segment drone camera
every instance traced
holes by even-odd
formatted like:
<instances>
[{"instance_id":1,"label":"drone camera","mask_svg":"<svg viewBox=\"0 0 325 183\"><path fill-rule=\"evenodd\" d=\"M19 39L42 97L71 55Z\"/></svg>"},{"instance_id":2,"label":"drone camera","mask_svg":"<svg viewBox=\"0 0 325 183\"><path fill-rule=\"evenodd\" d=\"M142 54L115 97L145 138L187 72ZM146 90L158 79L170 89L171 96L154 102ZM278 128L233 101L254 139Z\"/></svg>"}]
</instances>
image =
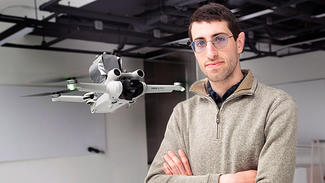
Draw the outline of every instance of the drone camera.
<instances>
[{"instance_id":1,"label":"drone camera","mask_svg":"<svg viewBox=\"0 0 325 183\"><path fill-rule=\"evenodd\" d=\"M143 78L144 76L144 71L140 70L142 69L139 69L135 70L135 71L131 73L131 77L134 78Z\"/></svg>"},{"instance_id":2,"label":"drone camera","mask_svg":"<svg viewBox=\"0 0 325 183\"><path fill-rule=\"evenodd\" d=\"M139 69L138 71L137 69L137 75L142 78L144 77L144 72L143 71Z\"/></svg>"},{"instance_id":3,"label":"drone camera","mask_svg":"<svg viewBox=\"0 0 325 183\"><path fill-rule=\"evenodd\" d=\"M121 72L117 69L114 69L114 73L116 76L120 76Z\"/></svg>"},{"instance_id":4,"label":"drone camera","mask_svg":"<svg viewBox=\"0 0 325 183\"><path fill-rule=\"evenodd\" d=\"M121 75L121 71L118 69L116 68L112 70L107 73L107 79L110 80L114 80L118 79Z\"/></svg>"}]
</instances>

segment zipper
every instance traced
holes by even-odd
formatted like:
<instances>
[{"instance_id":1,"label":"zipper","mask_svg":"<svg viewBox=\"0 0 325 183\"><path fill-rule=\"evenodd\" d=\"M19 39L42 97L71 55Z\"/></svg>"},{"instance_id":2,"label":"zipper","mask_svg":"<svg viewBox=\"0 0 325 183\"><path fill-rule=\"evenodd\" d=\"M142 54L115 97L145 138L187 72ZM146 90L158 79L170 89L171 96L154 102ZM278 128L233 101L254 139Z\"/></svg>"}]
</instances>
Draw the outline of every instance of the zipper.
<instances>
[{"instance_id":1,"label":"zipper","mask_svg":"<svg viewBox=\"0 0 325 183\"><path fill-rule=\"evenodd\" d=\"M217 113L216 117L217 131L217 139L220 139L221 137L221 132L220 125L221 121L220 118L220 114L222 110L224 105L229 101L234 99L243 95L252 95L249 93L240 93L242 94L233 95L227 98L221 105L218 112Z\"/></svg>"},{"instance_id":2,"label":"zipper","mask_svg":"<svg viewBox=\"0 0 325 183\"><path fill-rule=\"evenodd\" d=\"M220 120L220 113L225 103L229 102L229 101L234 99L243 95L253 95L250 93L243 92L243 93L232 95L227 98L221 105L219 109L216 103L217 108L218 108L216 116L217 131L217 135L216 139L220 139L221 137ZM213 99L211 97L200 94L198 95L200 95L212 102L215 103Z\"/></svg>"},{"instance_id":3,"label":"zipper","mask_svg":"<svg viewBox=\"0 0 325 183\"><path fill-rule=\"evenodd\" d=\"M219 130L220 126L219 128L220 124L220 119L219 115L220 109L219 112L218 112L216 117L217 131L217 139L220 139L220 128Z\"/></svg>"}]
</instances>

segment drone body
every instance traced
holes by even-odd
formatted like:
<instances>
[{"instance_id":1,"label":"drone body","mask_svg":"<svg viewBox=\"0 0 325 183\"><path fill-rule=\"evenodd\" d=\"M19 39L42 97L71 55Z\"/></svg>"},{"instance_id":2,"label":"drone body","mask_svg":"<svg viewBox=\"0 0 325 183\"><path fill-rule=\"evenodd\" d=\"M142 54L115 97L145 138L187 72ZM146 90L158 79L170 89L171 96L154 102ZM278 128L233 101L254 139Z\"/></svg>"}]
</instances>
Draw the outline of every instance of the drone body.
<instances>
[{"instance_id":1,"label":"drone body","mask_svg":"<svg viewBox=\"0 0 325 183\"><path fill-rule=\"evenodd\" d=\"M56 94L52 95L52 101L55 102L59 101L64 102L83 102L89 104L92 113L110 113L123 106L133 104L138 98L146 93L168 93L174 91L185 91L185 88L180 85L180 83L174 83L174 85L148 85L144 82L140 80L144 77L144 73L140 68L132 72L123 72L121 65L121 59L114 55L109 55L105 54L98 56L89 69L89 75L93 82L94 83L80 83L75 79L67 80L67 86L68 90L72 91L76 90L86 92L85 94L80 96Z\"/></svg>"}]
</instances>

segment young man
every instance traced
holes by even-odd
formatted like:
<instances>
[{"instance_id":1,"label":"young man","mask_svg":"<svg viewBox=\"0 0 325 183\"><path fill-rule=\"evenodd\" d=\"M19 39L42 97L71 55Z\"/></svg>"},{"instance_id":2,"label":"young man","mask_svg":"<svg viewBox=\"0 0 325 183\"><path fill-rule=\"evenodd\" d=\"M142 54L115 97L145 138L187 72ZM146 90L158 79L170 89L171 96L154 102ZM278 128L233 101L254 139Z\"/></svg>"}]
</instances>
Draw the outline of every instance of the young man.
<instances>
[{"instance_id":1,"label":"young man","mask_svg":"<svg viewBox=\"0 0 325 183\"><path fill-rule=\"evenodd\" d=\"M178 104L174 109L167 126L165 136L147 175L145 182L152 183L196 183L200 182L209 183L292 183L295 166L296 140L296 105L292 98L282 91L265 85L257 81L253 76L252 72L247 70L240 70L239 55L244 50L245 34L240 31L233 14L224 6L215 3L211 3L201 7L192 15L189 30L189 34L192 41L192 47L201 70L207 78L193 84L190 90L197 94L193 97Z\"/></svg>"}]
</instances>

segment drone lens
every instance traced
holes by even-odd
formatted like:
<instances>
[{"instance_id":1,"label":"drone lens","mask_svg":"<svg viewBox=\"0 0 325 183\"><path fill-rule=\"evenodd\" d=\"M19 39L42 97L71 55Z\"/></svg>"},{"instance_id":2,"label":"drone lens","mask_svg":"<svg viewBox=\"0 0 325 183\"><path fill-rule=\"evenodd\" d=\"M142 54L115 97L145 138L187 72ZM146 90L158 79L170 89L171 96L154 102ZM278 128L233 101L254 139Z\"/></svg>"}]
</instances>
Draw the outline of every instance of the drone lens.
<instances>
[{"instance_id":1,"label":"drone lens","mask_svg":"<svg viewBox=\"0 0 325 183\"><path fill-rule=\"evenodd\" d=\"M120 72L118 69L114 69L114 73L116 76L120 76L121 73Z\"/></svg>"},{"instance_id":2,"label":"drone lens","mask_svg":"<svg viewBox=\"0 0 325 183\"><path fill-rule=\"evenodd\" d=\"M137 73L139 77L143 77L144 75L144 74L142 70L138 70Z\"/></svg>"}]
</instances>

